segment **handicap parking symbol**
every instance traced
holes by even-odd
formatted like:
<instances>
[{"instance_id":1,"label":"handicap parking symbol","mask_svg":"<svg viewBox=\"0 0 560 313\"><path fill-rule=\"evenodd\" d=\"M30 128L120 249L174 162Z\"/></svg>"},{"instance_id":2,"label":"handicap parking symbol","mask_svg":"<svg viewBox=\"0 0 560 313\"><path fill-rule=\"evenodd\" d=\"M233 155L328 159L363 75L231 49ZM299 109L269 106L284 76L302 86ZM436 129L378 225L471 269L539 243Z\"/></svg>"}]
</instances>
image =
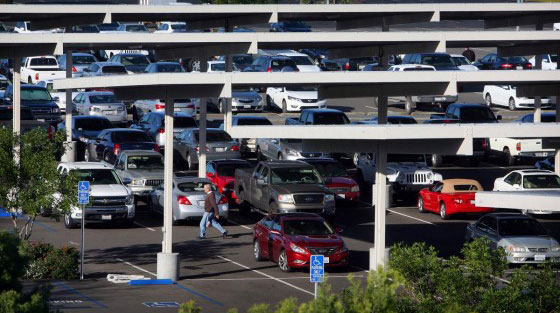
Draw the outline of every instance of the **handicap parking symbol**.
<instances>
[{"instance_id":1,"label":"handicap parking symbol","mask_svg":"<svg viewBox=\"0 0 560 313\"><path fill-rule=\"evenodd\" d=\"M89 192L90 186L90 185L89 181L79 181L78 184L78 192L82 193L86 192L85 193Z\"/></svg>"}]
</instances>

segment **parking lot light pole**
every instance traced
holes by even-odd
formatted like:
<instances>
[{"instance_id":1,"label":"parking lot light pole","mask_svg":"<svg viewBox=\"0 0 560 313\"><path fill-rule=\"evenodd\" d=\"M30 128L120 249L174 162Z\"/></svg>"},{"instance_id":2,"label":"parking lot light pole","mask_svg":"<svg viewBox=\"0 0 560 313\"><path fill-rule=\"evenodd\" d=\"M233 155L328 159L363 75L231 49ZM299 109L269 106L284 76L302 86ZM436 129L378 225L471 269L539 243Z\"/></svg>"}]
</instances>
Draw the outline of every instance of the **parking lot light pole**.
<instances>
[{"instance_id":1,"label":"parking lot light pole","mask_svg":"<svg viewBox=\"0 0 560 313\"><path fill-rule=\"evenodd\" d=\"M200 101L199 127L199 144L198 167L198 176L202 178L206 178L206 158L207 136L207 98L201 98ZM200 58L200 73L208 72L208 64L207 59L209 58L205 56Z\"/></svg>"},{"instance_id":2,"label":"parking lot light pole","mask_svg":"<svg viewBox=\"0 0 560 313\"><path fill-rule=\"evenodd\" d=\"M72 89L66 89L65 94L66 101L65 108L65 129L67 137L65 147L66 148L63 160L67 162L72 162L75 160L75 156L76 144L73 140L72 132L73 128L72 121ZM73 52L69 49L66 53L66 78L72 78L72 73L73 63L72 56Z\"/></svg>"},{"instance_id":3,"label":"parking lot light pole","mask_svg":"<svg viewBox=\"0 0 560 313\"><path fill-rule=\"evenodd\" d=\"M157 254L157 279L170 279L177 282L179 275L179 270L178 253L172 253L172 232L173 212L172 208L173 202L172 196L173 180L173 133L174 127L173 123L174 119L174 99L167 94L165 101L165 144L164 167L164 200L163 237L162 252Z\"/></svg>"},{"instance_id":4,"label":"parking lot light pole","mask_svg":"<svg viewBox=\"0 0 560 313\"><path fill-rule=\"evenodd\" d=\"M554 163L555 169L554 167L556 175L560 175L560 149L556 148L555 151ZM556 96L556 122L560 124L560 91ZM557 59L557 64L556 71L560 70L560 61L559 63ZM558 51L556 56L560 55L560 51Z\"/></svg>"}]
</instances>

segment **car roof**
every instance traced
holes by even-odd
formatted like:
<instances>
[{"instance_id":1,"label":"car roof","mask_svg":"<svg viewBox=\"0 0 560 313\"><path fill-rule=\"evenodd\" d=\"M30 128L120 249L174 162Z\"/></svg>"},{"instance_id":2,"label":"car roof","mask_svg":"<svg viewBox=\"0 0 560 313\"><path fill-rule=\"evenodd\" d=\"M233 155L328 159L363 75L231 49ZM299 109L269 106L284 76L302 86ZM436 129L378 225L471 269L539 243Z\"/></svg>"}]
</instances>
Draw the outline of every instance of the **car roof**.
<instances>
[{"instance_id":1,"label":"car roof","mask_svg":"<svg viewBox=\"0 0 560 313\"><path fill-rule=\"evenodd\" d=\"M483 191L483 189L479 182L475 180L469 179L447 179L440 181L443 183L443 187L441 191L443 193L455 193L468 192ZM454 186L456 185L470 185L474 186L478 189L476 190L455 190Z\"/></svg>"},{"instance_id":2,"label":"car roof","mask_svg":"<svg viewBox=\"0 0 560 313\"><path fill-rule=\"evenodd\" d=\"M521 173L525 175L535 175L539 174L552 175L556 175L554 172L546 170L532 169L528 169L526 170L518 170L513 172L516 172Z\"/></svg>"},{"instance_id":3,"label":"car roof","mask_svg":"<svg viewBox=\"0 0 560 313\"><path fill-rule=\"evenodd\" d=\"M272 161L267 161L262 163L266 164L271 167L280 168L301 167L306 167L313 166L305 162L297 160L274 160Z\"/></svg>"},{"instance_id":4,"label":"car roof","mask_svg":"<svg viewBox=\"0 0 560 313\"><path fill-rule=\"evenodd\" d=\"M81 92L81 94L92 95L109 95L107 94L113 95L114 93L110 91L84 91L86 92Z\"/></svg>"},{"instance_id":5,"label":"car roof","mask_svg":"<svg viewBox=\"0 0 560 313\"><path fill-rule=\"evenodd\" d=\"M162 155L158 152L153 150L125 150L121 152L121 154L130 155L155 155L160 156Z\"/></svg>"},{"instance_id":6,"label":"car roof","mask_svg":"<svg viewBox=\"0 0 560 313\"><path fill-rule=\"evenodd\" d=\"M250 164L250 162L246 160L240 159L216 159L209 162L214 163L218 165L229 164Z\"/></svg>"},{"instance_id":7,"label":"car roof","mask_svg":"<svg viewBox=\"0 0 560 313\"><path fill-rule=\"evenodd\" d=\"M277 55L284 56L289 56L287 57L294 56L304 56L308 57L308 55L303 53L297 52L282 52Z\"/></svg>"},{"instance_id":8,"label":"car roof","mask_svg":"<svg viewBox=\"0 0 560 313\"><path fill-rule=\"evenodd\" d=\"M113 169L109 164L100 162L63 162L59 164L65 168L72 169Z\"/></svg>"},{"instance_id":9,"label":"car roof","mask_svg":"<svg viewBox=\"0 0 560 313\"><path fill-rule=\"evenodd\" d=\"M290 219L319 219L324 220L320 215L313 213L296 212L292 213L278 213L269 215L273 218L278 217L283 220Z\"/></svg>"},{"instance_id":10,"label":"car roof","mask_svg":"<svg viewBox=\"0 0 560 313\"><path fill-rule=\"evenodd\" d=\"M21 88L30 89L45 89L46 91L46 88L45 87L37 86L39 85L29 84L23 84L23 82L20 86ZM13 88L13 85L8 86Z\"/></svg>"},{"instance_id":11,"label":"car roof","mask_svg":"<svg viewBox=\"0 0 560 313\"><path fill-rule=\"evenodd\" d=\"M314 109L306 109L302 110L302 114L304 110L305 111L310 112L323 113L345 113L341 111L336 109L322 108L316 108Z\"/></svg>"}]
</instances>

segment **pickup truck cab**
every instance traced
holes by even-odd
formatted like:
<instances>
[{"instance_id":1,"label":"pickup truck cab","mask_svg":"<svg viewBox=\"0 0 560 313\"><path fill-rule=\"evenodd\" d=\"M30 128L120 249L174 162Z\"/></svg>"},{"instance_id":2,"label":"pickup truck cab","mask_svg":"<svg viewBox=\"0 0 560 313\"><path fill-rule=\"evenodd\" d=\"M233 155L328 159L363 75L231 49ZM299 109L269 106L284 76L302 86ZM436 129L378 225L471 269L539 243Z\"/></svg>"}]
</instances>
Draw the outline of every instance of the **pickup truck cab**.
<instances>
[{"instance_id":1,"label":"pickup truck cab","mask_svg":"<svg viewBox=\"0 0 560 313\"><path fill-rule=\"evenodd\" d=\"M55 130L53 126L46 122L36 120L31 112L32 111L25 107L22 107L20 113L20 133L23 134L34 129L39 128L47 131L51 139L54 134ZM13 106L0 106L0 128L13 128Z\"/></svg>"},{"instance_id":2,"label":"pickup truck cab","mask_svg":"<svg viewBox=\"0 0 560 313\"><path fill-rule=\"evenodd\" d=\"M20 88L20 104L30 109L36 119L48 122L54 122L58 123L61 119L60 110L55 102L46 88L34 85L23 84ZM13 105L13 86L9 85L5 91L3 99L4 105Z\"/></svg>"},{"instance_id":3,"label":"pickup truck cab","mask_svg":"<svg viewBox=\"0 0 560 313\"><path fill-rule=\"evenodd\" d=\"M164 175L164 168L163 157L159 152L150 150L125 150L120 153L115 162L114 167L117 174L121 180L129 180L130 182L129 187L137 200L138 197L147 197L152 190L163 183Z\"/></svg>"},{"instance_id":4,"label":"pickup truck cab","mask_svg":"<svg viewBox=\"0 0 560 313\"><path fill-rule=\"evenodd\" d=\"M335 194L326 188L320 175L313 166L301 161L274 161L270 162L260 162L254 170L242 168L235 171L235 193L238 198L242 208L250 206L259 211L266 213L283 213L302 212L315 213L334 218L335 210Z\"/></svg>"},{"instance_id":5,"label":"pickup truck cab","mask_svg":"<svg viewBox=\"0 0 560 313\"><path fill-rule=\"evenodd\" d=\"M502 118L501 114L496 116L492 110L483 104L454 103L454 104L449 105L445 113L443 114L432 114L429 119L448 119L452 120L454 119L458 120L462 123L498 123Z\"/></svg>"},{"instance_id":6,"label":"pickup truck cab","mask_svg":"<svg viewBox=\"0 0 560 313\"><path fill-rule=\"evenodd\" d=\"M90 181L90 200L85 209L85 223L103 223L122 222L129 226L132 225L135 215L135 210L134 199L131 189L125 185L130 181L122 181L113 169L107 164L96 162L74 162L70 163L59 163L57 170L62 175L67 175L71 172L76 172L80 181ZM76 228L81 222L83 213L81 207L73 206L70 212L64 214L64 224L66 228Z\"/></svg>"},{"instance_id":7,"label":"pickup truck cab","mask_svg":"<svg viewBox=\"0 0 560 313\"><path fill-rule=\"evenodd\" d=\"M43 80L48 80L61 79L66 77L65 71L60 70L57 59L53 56L34 56L25 58L21 70L21 82L32 84L35 84Z\"/></svg>"},{"instance_id":8,"label":"pickup truck cab","mask_svg":"<svg viewBox=\"0 0 560 313\"><path fill-rule=\"evenodd\" d=\"M542 59L542 70L556 70L557 68L557 63L558 55L556 54L543 54L545 55L541 55ZM530 59L529 62L532 64L533 68L536 66L536 56Z\"/></svg>"},{"instance_id":9,"label":"pickup truck cab","mask_svg":"<svg viewBox=\"0 0 560 313\"><path fill-rule=\"evenodd\" d=\"M287 118L285 122L286 125L341 125L350 124L350 121L344 112L338 110L332 109L308 109L302 111L298 119L292 118Z\"/></svg>"}]
</instances>

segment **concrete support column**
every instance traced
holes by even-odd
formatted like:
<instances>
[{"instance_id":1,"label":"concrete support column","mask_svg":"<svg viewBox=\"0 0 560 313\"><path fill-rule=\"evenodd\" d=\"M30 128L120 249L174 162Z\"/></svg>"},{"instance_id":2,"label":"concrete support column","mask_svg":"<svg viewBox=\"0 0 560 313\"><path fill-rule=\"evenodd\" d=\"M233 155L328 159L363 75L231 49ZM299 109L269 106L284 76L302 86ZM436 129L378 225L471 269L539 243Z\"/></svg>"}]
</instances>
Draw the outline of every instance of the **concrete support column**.
<instances>
[{"instance_id":1,"label":"concrete support column","mask_svg":"<svg viewBox=\"0 0 560 313\"><path fill-rule=\"evenodd\" d=\"M206 177L206 158L207 136L207 98L201 98L200 101L199 127L199 145L198 166L199 164L198 172L198 176L202 178ZM207 59L209 58L205 56L200 58L200 72L203 73L208 71L208 64Z\"/></svg>"},{"instance_id":2,"label":"concrete support column","mask_svg":"<svg viewBox=\"0 0 560 313\"><path fill-rule=\"evenodd\" d=\"M13 97L12 101L13 107L13 133L20 133L21 125L21 96L20 98L21 90L20 91L21 83L21 62L20 58L13 58L13 93L12 97Z\"/></svg>"},{"instance_id":3,"label":"concrete support column","mask_svg":"<svg viewBox=\"0 0 560 313\"><path fill-rule=\"evenodd\" d=\"M374 206L375 204L374 245L374 255L370 255L370 258L374 258L374 260L370 260L370 270L374 270L380 266L384 266L387 260L385 260L385 251L386 219L387 186L387 152L384 144L378 144L377 146L375 160L375 190L376 194Z\"/></svg>"},{"instance_id":4,"label":"concrete support column","mask_svg":"<svg viewBox=\"0 0 560 313\"><path fill-rule=\"evenodd\" d=\"M556 149L555 152L555 159L554 157L555 165L555 173L560 176L560 149ZM560 124L560 94L556 94L556 122ZM557 61L557 66L556 71L560 70L560 62ZM556 54L560 56L560 51Z\"/></svg>"},{"instance_id":5,"label":"concrete support column","mask_svg":"<svg viewBox=\"0 0 560 313\"><path fill-rule=\"evenodd\" d=\"M72 119L72 89L67 89L65 93L65 128L67 137L65 145L66 149L62 160L66 162L74 162L76 158L76 145L73 141L72 134L73 130ZM72 78L73 69L72 51L66 51L66 78Z\"/></svg>"},{"instance_id":6,"label":"concrete support column","mask_svg":"<svg viewBox=\"0 0 560 313\"><path fill-rule=\"evenodd\" d=\"M232 98L225 98L224 101L225 108L224 113L225 111L224 120L224 128L226 132L230 131L232 126ZM233 72L233 57L231 54L227 54L225 60L225 72ZM233 32L233 27L227 19L225 27L225 32Z\"/></svg>"},{"instance_id":7,"label":"concrete support column","mask_svg":"<svg viewBox=\"0 0 560 313\"><path fill-rule=\"evenodd\" d=\"M534 123L540 123L541 121L541 115L542 111L541 106L541 98L542 97L538 96L534 98ZM542 55L539 54L535 56L535 69L537 70L541 70L542 68ZM543 30L543 25L542 23L540 24L536 24L536 30Z\"/></svg>"}]
</instances>

